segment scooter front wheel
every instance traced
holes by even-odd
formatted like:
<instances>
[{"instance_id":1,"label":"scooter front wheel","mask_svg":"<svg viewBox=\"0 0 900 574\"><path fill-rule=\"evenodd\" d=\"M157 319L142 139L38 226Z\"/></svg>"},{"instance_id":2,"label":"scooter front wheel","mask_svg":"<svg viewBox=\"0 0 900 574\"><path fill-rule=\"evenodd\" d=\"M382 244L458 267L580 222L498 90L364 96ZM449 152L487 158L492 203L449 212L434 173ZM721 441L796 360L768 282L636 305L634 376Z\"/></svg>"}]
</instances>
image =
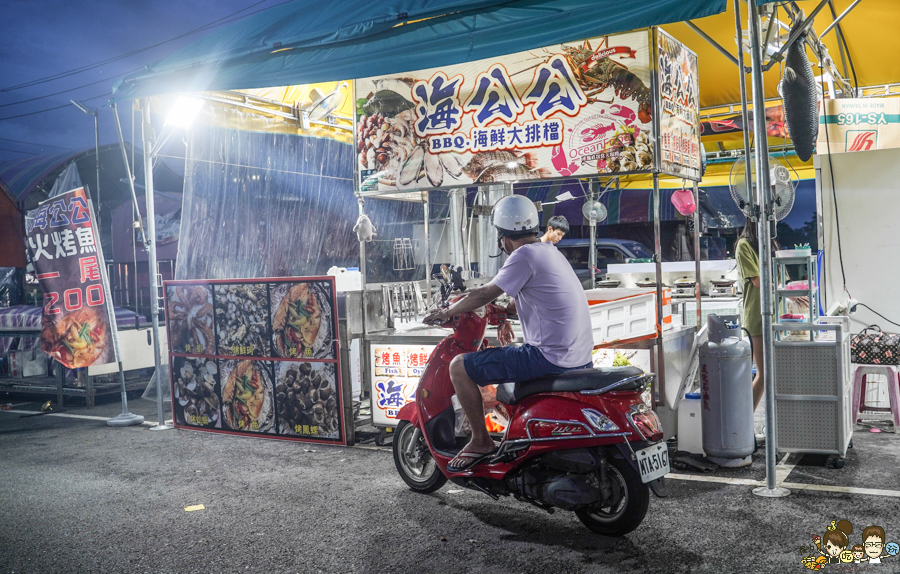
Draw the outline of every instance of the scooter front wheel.
<instances>
[{"instance_id":1,"label":"scooter front wheel","mask_svg":"<svg viewBox=\"0 0 900 574\"><path fill-rule=\"evenodd\" d=\"M640 476L626 460L610 457L608 459L607 486L611 495L607 501L597 503L588 509L575 512L584 525L594 532L610 536L622 536L636 529L645 517L649 504L649 487L641 481Z\"/></svg>"},{"instance_id":2,"label":"scooter front wheel","mask_svg":"<svg viewBox=\"0 0 900 574\"><path fill-rule=\"evenodd\" d=\"M441 488L446 483L447 478L438 467L428 448L425 438L418 428L406 421L401 421L395 430L393 441L393 456L396 468L406 484L414 491L422 493L431 493Z\"/></svg>"}]
</instances>

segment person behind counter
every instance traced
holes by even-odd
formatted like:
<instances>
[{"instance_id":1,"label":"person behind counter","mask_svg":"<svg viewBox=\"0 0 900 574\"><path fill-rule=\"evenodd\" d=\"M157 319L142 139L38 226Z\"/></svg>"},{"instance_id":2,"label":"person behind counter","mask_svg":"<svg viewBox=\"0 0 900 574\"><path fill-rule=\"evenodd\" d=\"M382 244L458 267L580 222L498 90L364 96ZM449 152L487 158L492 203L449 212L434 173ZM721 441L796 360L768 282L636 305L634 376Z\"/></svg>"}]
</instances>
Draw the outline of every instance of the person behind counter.
<instances>
[{"instance_id":1,"label":"person behind counter","mask_svg":"<svg viewBox=\"0 0 900 574\"><path fill-rule=\"evenodd\" d=\"M760 279L757 224L748 221L735 246L735 255L743 294L742 317L742 325L748 332L751 338L753 358L757 370L752 382L753 394L753 406L755 411L762 398L764 390L763 367L764 353L762 335L763 326L760 293ZM801 305L810 303L806 297L798 297L792 299ZM771 249L773 254L779 247L776 240L772 238Z\"/></svg>"},{"instance_id":2,"label":"person behind counter","mask_svg":"<svg viewBox=\"0 0 900 574\"><path fill-rule=\"evenodd\" d=\"M554 216L549 219L548 225L544 234L540 239L541 242L550 242L555 245L569 232L570 228L568 221L564 216Z\"/></svg>"},{"instance_id":3,"label":"person behind counter","mask_svg":"<svg viewBox=\"0 0 900 574\"><path fill-rule=\"evenodd\" d=\"M524 346L504 346L512 340L512 332L507 322L497 334L502 346L456 356L450 363L449 373L458 398L471 426L472 438L446 467L451 472L458 472L472 467L489 457L497 449L485 426L483 397L478 388L497 383L522 381L573 369L590 367L593 339L587 303L580 281L561 252L549 245L538 241L538 213L532 202L522 195L511 195L498 200L493 211L493 223L498 231L500 248L510 256L490 283L468 291L465 297L447 308L436 309L423 319L427 323L441 323L453 316L476 309L492 301L504 292L513 297L522 325L525 342Z\"/></svg>"},{"instance_id":4,"label":"person behind counter","mask_svg":"<svg viewBox=\"0 0 900 574\"><path fill-rule=\"evenodd\" d=\"M742 325L747 331L751 339L753 360L756 365L757 370L752 382L753 394L753 407L755 411L763 395L764 388L763 371L762 367L764 354L762 338L762 317L760 297L760 278L757 224L748 220L735 246L735 255L743 294L742 317ZM777 244L773 239L772 252L777 248Z\"/></svg>"}]
</instances>

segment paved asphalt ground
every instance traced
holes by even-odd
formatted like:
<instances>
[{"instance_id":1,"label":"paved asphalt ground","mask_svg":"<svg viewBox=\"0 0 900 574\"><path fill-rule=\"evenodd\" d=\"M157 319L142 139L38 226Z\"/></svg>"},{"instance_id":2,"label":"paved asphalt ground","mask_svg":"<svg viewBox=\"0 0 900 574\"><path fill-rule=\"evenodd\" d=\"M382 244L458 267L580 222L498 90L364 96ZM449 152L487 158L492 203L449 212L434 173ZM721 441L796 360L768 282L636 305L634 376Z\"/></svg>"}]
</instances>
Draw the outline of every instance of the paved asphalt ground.
<instances>
[{"instance_id":1,"label":"paved asphalt ground","mask_svg":"<svg viewBox=\"0 0 900 574\"><path fill-rule=\"evenodd\" d=\"M671 495L667 499L652 498L646 521L634 532L620 539L596 535L584 528L572 512L551 514L509 498L496 502L484 495L449 484L432 495L414 494L398 478L389 448L335 447L179 430L152 432L145 426L111 429L101 420L64 417L73 414L108 418L121 411L117 402L90 409L71 407L59 415L23 417L21 412L0 412L0 572L5 573L422 573L533 573L808 572L800 563L813 534L823 535L831 520L848 519L854 524L853 545L867 523L884 526L889 541L900 541L900 436L858 431L844 469L799 464L792 469L786 482L852 486L895 491L893 496L798 490L785 499L764 499L752 495L750 486L688 480L669 480ZM708 477L765 480L761 451L748 469L710 473ZM134 398L130 409L155 422L155 404ZM15 411L37 411L39 405L0 395L0 403L13 402ZM900 572L900 556L868 571ZM865 571L851 566L828 566L829 571ZM185 506L203 504L206 509L187 513Z\"/></svg>"}]
</instances>

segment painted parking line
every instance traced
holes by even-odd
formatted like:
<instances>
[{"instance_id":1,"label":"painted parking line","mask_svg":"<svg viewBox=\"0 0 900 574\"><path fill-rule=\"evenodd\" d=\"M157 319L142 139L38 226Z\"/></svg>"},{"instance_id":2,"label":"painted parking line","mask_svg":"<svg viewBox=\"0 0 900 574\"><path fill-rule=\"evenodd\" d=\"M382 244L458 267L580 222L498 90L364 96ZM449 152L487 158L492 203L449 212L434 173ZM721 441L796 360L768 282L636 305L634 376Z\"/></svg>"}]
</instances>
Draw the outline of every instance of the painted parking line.
<instances>
[{"instance_id":1,"label":"painted parking line","mask_svg":"<svg viewBox=\"0 0 900 574\"><path fill-rule=\"evenodd\" d=\"M790 473L801 457L794 453L785 456L776 467L776 484L789 489L879 496L900 498L900 491L892 490L836 486L832 485L816 485L797 483L787 483L783 481ZM713 476L668 473L665 478L676 480L715 483L739 486L766 486L766 481ZM107 422L110 417L105 417L64 413L47 413L45 416L101 421ZM365 445L357 445L353 448L360 448L392 452L389 448ZM35 414L41 411L5 410L0 413L23 414ZM141 426L158 426L156 421L144 421ZM172 420L167 420L166 424L172 424Z\"/></svg>"},{"instance_id":2,"label":"painted parking line","mask_svg":"<svg viewBox=\"0 0 900 574\"><path fill-rule=\"evenodd\" d=\"M878 496L900 498L900 491L879 489L850 487L831 485L814 485L810 484L779 482L775 481L777 485L793 490L804 490ZM766 486L766 481L711 476L691 475L670 473L665 476L668 479L726 484L740 486Z\"/></svg>"},{"instance_id":3,"label":"painted parking line","mask_svg":"<svg viewBox=\"0 0 900 574\"><path fill-rule=\"evenodd\" d=\"M100 421L104 422L108 421L112 417L105 417L88 415L84 415L65 413L61 413L49 412L51 413L42 414L42 416L67 418L87 420ZM9 410L0 411L0 413L7 413L20 414L35 415L40 414L40 411L17 410L13 409ZM156 426L159 424L154 421L145 421L140 425L147 426ZM167 420L166 424L172 424L173 420Z\"/></svg>"},{"instance_id":4,"label":"painted parking line","mask_svg":"<svg viewBox=\"0 0 900 574\"><path fill-rule=\"evenodd\" d=\"M792 471L802 458L802 453L790 453L785 455L775 468L776 474L775 480L777 485L784 482Z\"/></svg>"}]
</instances>

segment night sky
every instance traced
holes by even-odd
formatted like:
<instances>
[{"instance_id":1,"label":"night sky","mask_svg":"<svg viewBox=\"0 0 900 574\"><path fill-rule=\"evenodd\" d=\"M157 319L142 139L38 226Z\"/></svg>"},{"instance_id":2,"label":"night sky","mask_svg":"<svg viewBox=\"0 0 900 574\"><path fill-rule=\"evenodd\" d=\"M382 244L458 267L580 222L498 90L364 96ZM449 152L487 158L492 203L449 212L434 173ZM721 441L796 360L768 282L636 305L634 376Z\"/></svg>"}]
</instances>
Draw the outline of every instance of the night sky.
<instances>
[{"instance_id":1,"label":"night sky","mask_svg":"<svg viewBox=\"0 0 900 574\"><path fill-rule=\"evenodd\" d=\"M156 0L152 2L96 0L92 2L57 0L3 0L0 18L0 162L32 155L81 150L94 147L94 120L71 104L70 99L83 101L90 110L105 105L116 81L128 73L165 57L235 19L278 4L284 0ZM107 106L99 108L100 144L115 143L117 139L111 109ZM131 114L127 105L119 105L125 141L131 141ZM86 67L90 69L50 81L15 89L11 88ZM165 42L224 18L222 22L200 32ZM113 59L140 50L139 53L94 67L97 63ZM140 128L134 140L140 146ZM18 117L51 108L59 109ZM164 42L155 48L143 49Z\"/></svg>"}]
</instances>

